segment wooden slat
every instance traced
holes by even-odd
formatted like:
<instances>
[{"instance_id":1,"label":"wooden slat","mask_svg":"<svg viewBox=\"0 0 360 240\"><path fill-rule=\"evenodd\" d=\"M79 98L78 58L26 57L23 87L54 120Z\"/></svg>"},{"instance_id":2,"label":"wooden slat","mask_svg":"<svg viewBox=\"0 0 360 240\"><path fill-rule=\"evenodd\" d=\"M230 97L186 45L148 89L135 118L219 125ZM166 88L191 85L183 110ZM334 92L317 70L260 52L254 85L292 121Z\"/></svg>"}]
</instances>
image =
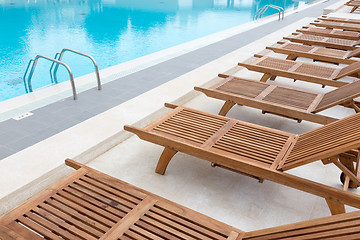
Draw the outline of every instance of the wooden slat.
<instances>
[{"instance_id":1,"label":"wooden slat","mask_svg":"<svg viewBox=\"0 0 360 240\"><path fill-rule=\"evenodd\" d=\"M100 238L102 240L110 240L119 238L122 235L140 218L157 202L157 200L151 197L147 197L141 202L120 221L116 223L113 227Z\"/></svg>"}]
</instances>

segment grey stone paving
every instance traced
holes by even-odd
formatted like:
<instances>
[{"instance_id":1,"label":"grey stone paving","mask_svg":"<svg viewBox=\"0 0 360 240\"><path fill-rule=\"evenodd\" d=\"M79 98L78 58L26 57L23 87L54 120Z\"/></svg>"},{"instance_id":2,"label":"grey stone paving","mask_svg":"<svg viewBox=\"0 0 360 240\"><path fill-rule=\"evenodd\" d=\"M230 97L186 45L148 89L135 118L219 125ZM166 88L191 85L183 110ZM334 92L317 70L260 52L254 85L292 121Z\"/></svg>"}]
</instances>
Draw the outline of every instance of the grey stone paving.
<instances>
[{"instance_id":1,"label":"grey stone paving","mask_svg":"<svg viewBox=\"0 0 360 240\"><path fill-rule=\"evenodd\" d=\"M19 121L11 119L0 123L0 160L60 132L109 109L145 92L196 68L235 50L283 27L299 20L305 17L317 17L321 15L324 8L336 2L336 0L332 0L313 6L304 11L293 14L282 21L275 21L237 35L180 56L159 64L108 83L103 85L103 90L99 91L92 89L78 94L78 101L73 101L71 97L32 111L35 114Z\"/></svg>"}]
</instances>

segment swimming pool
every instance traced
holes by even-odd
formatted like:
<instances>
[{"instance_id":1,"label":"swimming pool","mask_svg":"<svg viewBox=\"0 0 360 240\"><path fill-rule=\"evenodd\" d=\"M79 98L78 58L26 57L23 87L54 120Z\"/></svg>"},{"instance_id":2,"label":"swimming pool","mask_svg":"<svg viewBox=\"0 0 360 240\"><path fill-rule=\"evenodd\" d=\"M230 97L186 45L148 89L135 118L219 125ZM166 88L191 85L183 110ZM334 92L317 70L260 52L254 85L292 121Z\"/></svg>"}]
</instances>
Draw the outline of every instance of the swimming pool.
<instances>
[{"instance_id":1,"label":"swimming pool","mask_svg":"<svg viewBox=\"0 0 360 240\"><path fill-rule=\"evenodd\" d=\"M229 28L251 21L257 10L267 4L277 5L286 8L294 7L299 4L299 0L247 0L243 1L237 0L95 0L85 1L81 0L1 0L0 5L0 57L0 102L26 93L22 78L29 60L39 54L51 57L64 48L71 48L89 54L95 58L101 70L105 68L149 54ZM81 76L93 71L93 65L89 60L68 53L63 59L71 68L75 77ZM50 62L40 60L32 79L33 90L50 84L49 70ZM67 72L60 66L58 74L58 81L68 80ZM268 11L267 15L275 13L274 11Z\"/></svg>"}]
</instances>

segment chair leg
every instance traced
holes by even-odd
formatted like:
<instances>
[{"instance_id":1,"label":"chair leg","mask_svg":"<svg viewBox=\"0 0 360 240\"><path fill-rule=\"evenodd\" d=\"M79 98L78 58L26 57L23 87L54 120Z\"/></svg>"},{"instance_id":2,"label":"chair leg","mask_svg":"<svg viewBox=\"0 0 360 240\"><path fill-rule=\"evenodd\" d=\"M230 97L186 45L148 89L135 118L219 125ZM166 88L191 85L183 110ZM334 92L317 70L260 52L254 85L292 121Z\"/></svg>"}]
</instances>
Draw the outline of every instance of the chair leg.
<instances>
[{"instance_id":1,"label":"chair leg","mask_svg":"<svg viewBox=\"0 0 360 240\"><path fill-rule=\"evenodd\" d=\"M341 214L346 212L345 209L345 208L344 204L341 203L333 199L327 199L329 198L325 199L328 206L332 215Z\"/></svg>"},{"instance_id":2,"label":"chair leg","mask_svg":"<svg viewBox=\"0 0 360 240\"><path fill-rule=\"evenodd\" d=\"M272 75L270 78L270 80L274 81L275 80L277 76L276 75Z\"/></svg>"},{"instance_id":3,"label":"chair leg","mask_svg":"<svg viewBox=\"0 0 360 240\"><path fill-rule=\"evenodd\" d=\"M157 165L156 168L155 172L159 174L164 175L164 174L169 163L172 158L177 152L176 150L171 149L167 147L166 146L161 155Z\"/></svg>"},{"instance_id":4,"label":"chair leg","mask_svg":"<svg viewBox=\"0 0 360 240\"><path fill-rule=\"evenodd\" d=\"M352 13L359 7L355 6L354 6L350 12L351 13Z\"/></svg>"},{"instance_id":5,"label":"chair leg","mask_svg":"<svg viewBox=\"0 0 360 240\"><path fill-rule=\"evenodd\" d=\"M265 73L260 80L260 82L266 82L272 75L271 74Z\"/></svg>"},{"instance_id":6,"label":"chair leg","mask_svg":"<svg viewBox=\"0 0 360 240\"><path fill-rule=\"evenodd\" d=\"M217 115L225 116L228 112L235 104L234 102L227 100L224 104L220 111L219 110L219 114Z\"/></svg>"},{"instance_id":7,"label":"chair leg","mask_svg":"<svg viewBox=\"0 0 360 240\"><path fill-rule=\"evenodd\" d=\"M289 54L286 59L289 60L293 60L294 62L297 58L297 56Z\"/></svg>"}]
</instances>

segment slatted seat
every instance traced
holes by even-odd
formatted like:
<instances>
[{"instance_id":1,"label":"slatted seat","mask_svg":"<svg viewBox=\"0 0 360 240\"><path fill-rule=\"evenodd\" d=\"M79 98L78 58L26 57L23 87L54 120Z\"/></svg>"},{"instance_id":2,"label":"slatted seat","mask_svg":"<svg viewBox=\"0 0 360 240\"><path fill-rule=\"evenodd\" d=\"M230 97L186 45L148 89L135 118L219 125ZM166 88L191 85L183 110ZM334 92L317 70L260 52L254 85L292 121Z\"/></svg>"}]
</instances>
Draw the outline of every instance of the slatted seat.
<instances>
[{"instance_id":1,"label":"slatted seat","mask_svg":"<svg viewBox=\"0 0 360 240\"><path fill-rule=\"evenodd\" d=\"M294 42L309 45L313 45L325 47L330 48L345 50L355 50L359 47L356 46L360 43L360 41L356 41L347 39L329 37L325 37L311 34L307 34L299 33L299 34L286 37L283 38L285 39Z\"/></svg>"},{"instance_id":2,"label":"slatted seat","mask_svg":"<svg viewBox=\"0 0 360 240\"><path fill-rule=\"evenodd\" d=\"M322 27L334 29L341 29L345 30L350 31L360 32L360 24L350 23L337 22L323 21L316 21L309 24L319 27ZM358 5L357 3L356 5Z\"/></svg>"},{"instance_id":3,"label":"slatted seat","mask_svg":"<svg viewBox=\"0 0 360 240\"><path fill-rule=\"evenodd\" d=\"M91 240L96 239L180 239L217 239L240 240L243 232L237 229L167 200L85 166L68 159L66 163L78 170L54 186L46 190L0 218L0 239L24 239L28 240L47 239Z\"/></svg>"},{"instance_id":4,"label":"slatted seat","mask_svg":"<svg viewBox=\"0 0 360 240\"><path fill-rule=\"evenodd\" d=\"M323 66L317 64L311 63L298 62L277 58L264 56L251 63L238 63L239 66L245 67L249 70L259 72L264 74L260 81L265 82L269 79L274 80L277 76L321 84L324 86L328 85L329 86L340 87L346 85L347 83L339 81L336 81L346 76L351 76L358 77L360 70L360 62L353 63L350 65L342 68L338 68Z\"/></svg>"},{"instance_id":5,"label":"slatted seat","mask_svg":"<svg viewBox=\"0 0 360 240\"><path fill-rule=\"evenodd\" d=\"M341 155L360 147L360 113L351 116L331 123L303 134L297 135L229 118L171 104L165 105L175 109L142 129L125 124L124 129L134 133L142 139L165 147L156 168L157 173L164 174L168 164L172 158L178 151L186 153L212 162L214 166L219 166L260 179L266 179L326 198L332 214L345 212L344 204L359 206L360 196L356 195L285 173L283 171L322 159L324 164L333 163L341 169L346 175L344 191L351 183L353 187L360 185L358 171L354 168L353 162L357 162L356 168L359 169L359 159L356 151L351 158L349 152L346 159Z\"/></svg>"},{"instance_id":6,"label":"slatted seat","mask_svg":"<svg viewBox=\"0 0 360 240\"><path fill-rule=\"evenodd\" d=\"M218 74L225 79L208 88L195 87L195 90L200 91L210 97L218 99L225 100L225 103L221 109L219 115L225 116L232 107L236 104L252 107L262 110L265 113L271 113L295 119L299 121L304 120L310 121L322 124L326 124L335 121L337 119L318 114L319 112L337 105L345 105L353 108L356 112L360 111L359 106L352 100L360 95L360 80L324 94L321 94L288 87L241 78Z\"/></svg>"},{"instance_id":7,"label":"slatted seat","mask_svg":"<svg viewBox=\"0 0 360 240\"><path fill-rule=\"evenodd\" d=\"M324 21L337 22L349 23L360 24L360 19L356 19L346 18L337 17L321 16L323 17L319 17L318 20Z\"/></svg>"},{"instance_id":8,"label":"slatted seat","mask_svg":"<svg viewBox=\"0 0 360 240\"><path fill-rule=\"evenodd\" d=\"M295 60L299 57L309 58L314 60L332 63L345 64L351 64L357 62L360 55L360 48L355 50L348 50L350 51L335 49L327 48L305 45L292 43L290 42L286 42L277 46L265 47L277 53L284 54L288 55L287 59L291 60Z\"/></svg>"},{"instance_id":9,"label":"slatted seat","mask_svg":"<svg viewBox=\"0 0 360 240\"><path fill-rule=\"evenodd\" d=\"M315 35L327 37L337 38L341 38L345 39L354 40L356 41L360 39L360 33L352 31L348 31L336 29L332 29L313 27L304 27L304 28L296 30L298 32L302 32L300 33Z\"/></svg>"},{"instance_id":10,"label":"slatted seat","mask_svg":"<svg viewBox=\"0 0 360 240\"><path fill-rule=\"evenodd\" d=\"M247 231L243 239L246 240L260 240L297 239L309 239L326 240L330 239L335 240L349 240L360 239L360 211L343 214L306 221L271 228L248 232Z\"/></svg>"}]
</instances>

